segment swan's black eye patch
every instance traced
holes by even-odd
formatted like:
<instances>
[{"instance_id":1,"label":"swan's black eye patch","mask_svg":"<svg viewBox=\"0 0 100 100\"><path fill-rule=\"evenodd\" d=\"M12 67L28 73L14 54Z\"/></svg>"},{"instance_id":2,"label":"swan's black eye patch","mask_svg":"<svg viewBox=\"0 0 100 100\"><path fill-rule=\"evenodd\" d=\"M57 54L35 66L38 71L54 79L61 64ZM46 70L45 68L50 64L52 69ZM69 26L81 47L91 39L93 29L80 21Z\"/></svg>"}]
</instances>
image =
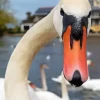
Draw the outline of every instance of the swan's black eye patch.
<instances>
[{"instance_id":1,"label":"swan's black eye patch","mask_svg":"<svg viewBox=\"0 0 100 100\"><path fill-rule=\"evenodd\" d=\"M88 15L88 18L90 18L91 14L91 10Z\"/></svg>"},{"instance_id":2,"label":"swan's black eye patch","mask_svg":"<svg viewBox=\"0 0 100 100\"><path fill-rule=\"evenodd\" d=\"M64 11L61 7L60 13L63 17L64 15Z\"/></svg>"}]
</instances>

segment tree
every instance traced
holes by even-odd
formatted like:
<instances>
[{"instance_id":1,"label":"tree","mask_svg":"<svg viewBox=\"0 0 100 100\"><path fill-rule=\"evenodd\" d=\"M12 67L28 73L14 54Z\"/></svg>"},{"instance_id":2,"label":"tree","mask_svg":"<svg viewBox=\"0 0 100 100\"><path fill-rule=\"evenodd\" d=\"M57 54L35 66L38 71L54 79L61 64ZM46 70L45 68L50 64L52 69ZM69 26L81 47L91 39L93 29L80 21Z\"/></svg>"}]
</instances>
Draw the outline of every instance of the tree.
<instances>
[{"instance_id":1,"label":"tree","mask_svg":"<svg viewBox=\"0 0 100 100\"><path fill-rule=\"evenodd\" d=\"M0 0L0 34L2 37L4 30L5 32L6 24L12 23L15 24L16 22L15 16L14 18L12 11L11 13L11 11L10 6L9 8L10 4L9 0Z\"/></svg>"}]
</instances>

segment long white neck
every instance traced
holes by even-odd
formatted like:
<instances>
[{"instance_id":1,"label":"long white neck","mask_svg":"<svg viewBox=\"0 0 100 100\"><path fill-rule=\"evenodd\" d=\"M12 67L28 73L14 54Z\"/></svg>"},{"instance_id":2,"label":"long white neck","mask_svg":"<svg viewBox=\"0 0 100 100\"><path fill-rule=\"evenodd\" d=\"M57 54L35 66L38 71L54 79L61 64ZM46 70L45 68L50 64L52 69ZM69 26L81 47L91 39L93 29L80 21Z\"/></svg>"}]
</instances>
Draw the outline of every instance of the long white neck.
<instances>
[{"instance_id":1,"label":"long white neck","mask_svg":"<svg viewBox=\"0 0 100 100\"><path fill-rule=\"evenodd\" d=\"M46 78L45 72L44 68L40 68L42 69L39 71L41 71L41 75L42 85L42 89L46 91L48 90Z\"/></svg>"},{"instance_id":2,"label":"long white neck","mask_svg":"<svg viewBox=\"0 0 100 100\"><path fill-rule=\"evenodd\" d=\"M31 64L33 59L40 49L44 46L50 41L54 38L58 36L53 25L53 17L54 9L50 14L35 25L31 28L27 32L20 41L16 47L13 53L12 54L8 64L6 73L5 78L5 86L6 100L30 100L29 92L28 91L27 80L28 74L30 67Z\"/></svg>"},{"instance_id":3,"label":"long white neck","mask_svg":"<svg viewBox=\"0 0 100 100\"><path fill-rule=\"evenodd\" d=\"M69 100L68 90L65 82L64 76L62 74L62 81L61 85L62 93L62 100Z\"/></svg>"}]
</instances>

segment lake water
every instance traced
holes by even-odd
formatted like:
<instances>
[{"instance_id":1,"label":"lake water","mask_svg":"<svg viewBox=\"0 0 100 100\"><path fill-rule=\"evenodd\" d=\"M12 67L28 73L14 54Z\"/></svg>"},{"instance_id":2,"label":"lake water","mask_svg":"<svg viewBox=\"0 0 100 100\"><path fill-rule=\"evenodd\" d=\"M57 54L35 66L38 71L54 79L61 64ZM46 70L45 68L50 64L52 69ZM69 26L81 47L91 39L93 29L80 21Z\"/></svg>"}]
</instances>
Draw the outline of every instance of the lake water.
<instances>
[{"instance_id":1,"label":"lake water","mask_svg":"<svg viewBox=\"0 0 100 100\"><path fill-rule=\"evenodd\" d=\"M50 43L40 50L40 51L36 56L32 63L29 74L29 80L30 80L39 87L41 87L41 83L40 68L39 69L40 64L45 63L47 63L49 67L50 68L46 70L47 82L47 83L49 90L61 96L60 88L60 84L57 84L51 80L52 77L56 77L60 74L62 70L63 60L63 46L61 42L60 43L58 39L56 39L50 42ZM92 56L89 56L91 57L87 59L91 59L93 61L93 65L91 68L91 66L89 67L90 77L93 78L100 78L100 45L100 37L95 36L91 37L93 36L89 37L88 36L87 49L88 51L92 52ZM0 78L4 77L8 61L10 56L14 49L14 45L15 47L16 45L21 38L22 37L12 37L6 36L2 38L1 41L3 41L5 45L3 46L5 47L0 47ZM85 90L81 88L68 87L69 96L71 99L72 100L100 100L100 93L99 91L95 92L89 90ZM45 59L47 58L45 57L50 56L50 60Z\"/></svg>"}]
</instances>

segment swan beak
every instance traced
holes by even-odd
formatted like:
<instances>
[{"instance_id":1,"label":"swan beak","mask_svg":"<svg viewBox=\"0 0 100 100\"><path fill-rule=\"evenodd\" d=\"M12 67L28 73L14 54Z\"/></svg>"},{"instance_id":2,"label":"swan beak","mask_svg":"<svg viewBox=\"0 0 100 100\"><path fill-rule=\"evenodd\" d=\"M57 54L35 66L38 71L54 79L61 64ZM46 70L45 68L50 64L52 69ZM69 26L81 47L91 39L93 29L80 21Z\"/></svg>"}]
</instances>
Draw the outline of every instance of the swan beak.
<instances>
[{"instance_id":1,"label":"swan beak","mask_svg":"<svg viewBox=\"0 0 100 100\"><path fill-rule=\"evenodd\" d=\"M88 76L88 69L87 65L86 50L86 44L87 36L86 27L84 26L82 26L82 33L83 31L82 39L78 40L76 40L72 38L71 39L72 29L71 25L69 26L68 26L66 31L64 33L62 39L63 37L64 47L64 65L63 72L65 77L71 84L76 86L77 87L81 86L86 80L87 82Z\"/></svg>"}]
</instances>

